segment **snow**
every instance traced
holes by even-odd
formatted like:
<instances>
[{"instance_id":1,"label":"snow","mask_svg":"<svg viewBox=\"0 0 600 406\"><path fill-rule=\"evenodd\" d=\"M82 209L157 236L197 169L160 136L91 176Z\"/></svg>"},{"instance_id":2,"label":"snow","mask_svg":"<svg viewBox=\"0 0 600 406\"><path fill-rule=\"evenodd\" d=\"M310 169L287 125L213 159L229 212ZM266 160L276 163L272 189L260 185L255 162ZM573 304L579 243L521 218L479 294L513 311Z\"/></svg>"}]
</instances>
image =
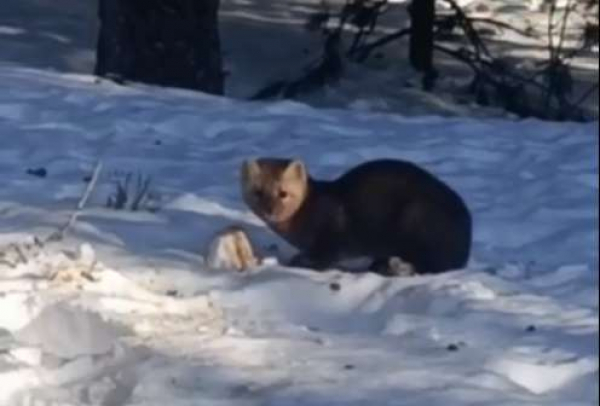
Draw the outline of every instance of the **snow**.
<instances>
[{"instance_id":1,"label":"snow","mask_svg":"<svg viewBox=\"0 0 600 406\"><path fill-rule=\"evenodd\" d=\"M342 110L316 110L300 103L250 104L179 91L140 86L121 87L81 75L68 75L0 64L0 247L0 355L1 405L14 406L36 404L93 405L311 405L408 405L588 406L598 403L598 123L582 124L464 118L412 117ZM242 204L238 181L239 166L245 158L264 155L304 158L313 175L330 179L360 161L381 157L407 158L431 170L458 190L473 209L476 224L474 254L468 269L443 275L388 279L373 275L286 268L282 264L294 251L271 233ZM210 267L204 256L217 234L232 225L246 229L264 263L248 273ZM113 210L105 204L127 173L147 175L160 204L149 211ZM44 238L68 221L99 159L104 169L91 199L63 242L39 246L31 237ZM47 176L34 176L35 170L45 169Z\"/></svg>"},{"instance_id":2,"label":"snow","mask_svg":"<svg viewBox=\"0 0 600 406\"><path fill-rule=\"evenodd\" d=\"M226 94L237 99L249 98L274 81L296 79L308 65L319 59L322 48L322 35L317 32L308 32L305 27L308 16L320 9L321 0L221 0L220 28L226 76ZM369 62L366 66L348 63L340 83L304 97L302 101L315 106L354 109L358 111L393 112L411 116L430 114L453 116L507 117L501 109L474 106L472 97L464 92L473 77L469 67L459 65L442 54L436 55L441 74L436 94L423 92L414 85L421 80L406 64L406 41L381 49L381 57ZM16 64L79 74L92 74L95 61L97 1L65 0L9 0L0 5L0 39L2 43L2 60ZM529 11L540 7L541 0L459 0L459 4L478 17L501 21L522 30L535 28L538 38L524 37L509 30L499 30L485 39L492 52L512 64L519 61L528 66L548 58L546 37L548 17L546 11ZM598 50L583 55L573 61L574 101L598 81ZM408 1L404 0L392 1L389 12L383 16L377 35L386 34L406 25ZM593 117L598 117L598 91L585 103ZM344 4L344 0L325 0L335 11ZM576 28L582 24L581 18L574 16Z\"/></svg>"},{"instance_id":3,"label":"snow","mask_svg":"<svg viewBox=\"0 0 600 406\"><path fill-rule=\"evenodd\" d=\"M16 332L15 339L21 344L25 344L32 347L39 347L43 353L67 359L72 359L84 355L104 355L112 349L112 344L119 336L96 314L79 311L60 305L46 307L27 327Z\"/></svg>"},{"instance_id":4,"label":"snow","mask_svg":"<svg viewBox=\"0 0 600 406\"><path fill-rule=\"evenodd\" d=\"M507 119L500 112L477 108L451 95L430 95L404 86L415 76L397 64L406 57L402 46L386 51L385 59L374 64L365 80L363 67L349 65L340 84L298 102L249 103L182 91L140 86L122 87L88 76L94 64L95 2L71 0L18 0L0 5L0 372L0 406L60 405L281 406L589 406L599 404L598 122L583 124ZM245 208L240 195L239 166L246 159L263 155L301 158L317 178L333 178L360 162L385 156L411 160L435 173L462 194L475 215L474 254L466 270L441 275L386 279L372 274L290 268L283 265L294 252ZM221 25L229 96L245 98L272 80L296 76L299 66L313 59L321 39L302 28L308 14L318 8L319 0L222 0ZM460 4L519 27L542 26L548 18L539 9L541 1L494 0L484 3L477 0L459 0ZM504 32L496 36L491 48L535 59L545 57L545 45ZM149 179L149 191L140 211L118 210L106 206L130 175L129 195L136 194L137 180ZM68 222L100 160L103 170L87 205L61 242L39 243ZM260 263L237 273L241 258L232 258L232 226L247 234ZM577 82L597 81L597 52L575 61ZM382 26L383 33L405 18L406 1L398 0ZM450 65L441 87L461 82L460 71Z\"/></svg>"}]
</instances>

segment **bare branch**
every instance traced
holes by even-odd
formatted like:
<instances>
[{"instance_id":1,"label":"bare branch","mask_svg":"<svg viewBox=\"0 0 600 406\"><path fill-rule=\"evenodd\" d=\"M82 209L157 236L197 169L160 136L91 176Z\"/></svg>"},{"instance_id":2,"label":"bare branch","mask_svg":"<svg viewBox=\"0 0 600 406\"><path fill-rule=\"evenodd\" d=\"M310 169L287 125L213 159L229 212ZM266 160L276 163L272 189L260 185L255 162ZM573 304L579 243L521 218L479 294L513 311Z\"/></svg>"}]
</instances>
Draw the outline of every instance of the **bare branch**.
<instances>
[{"instance_id":1,"label":"bare branch","mask_svg":"<svg viewBox=\"0 0 600 406\"><path fill-rule=\"evenodd\" d=\"M576 3L572 0L568 0L567 6L562 18L561 29L558 48L556 57L560 57L564 48L564 45L566 37L566 31L568 26L570 15L574 11L576 7Z\"/></svg>"},{"instance_id":2,"label":"bare branch","mask_svg":"<svg viewBox=\"0 0 600 406\"><path fill-rule=\"evenodd\" d=\"M456 14L464 32L467 37L474 47L476 51L477 58L480 59L481 58L480 54L482 53L488 58L492 59L491 53L485 43L481 39L477 31L474 27L470 19L456 1L457 0L443 0L449 4L452 9Z\"/></svg>"},{"instance_id":3,"label":"bare branch","mask_svg":"<svg viewBox=\"0 0 600 406\"><path fill-rule=\"evenodd\" d=\"M577 101L573 103L573 106L577 107L581 107L582 104L590 97L591 97L593 93L598 91L600 87L600 83L597 83L593 85L586 91L584 93Z\"/></svg>"},{"instance_id":4,"label":"bare branch","mask_svg":"<svg viewBox=\"0 0 600 406\"><path fill-rule=\"evenodd\" d=\"M551 61L555 59L554 33L555 25L554 26L557 9L557 0L551 0L551 5L548 16L548 42L549 60Z\"/></svg>"},{"instance_id":5,"label":"bare branch","mask_svg":"<svg viewBox=\"0 0 600 406\"><path fill-rule=\"evenodd\" d=\"M53 233L44 240L44 243L61 241L66 233L74 224L86 205L96 185L102 170L102 161L98 161L95 168L91 179L75 210L71 215L66 223L60 229Z\"/></svg>"},{"instance_id":6,"label":"bare branch","mask_svg":"<svg viewBox=\"0 0 600 406\"><path fill-rule=\"evenodd\" d=\"M475 17L471 17L470 20L473 23L485 24L490 25L496 26L519 34L523 36L533 38L537 38L538 36L532 33L522 29L513 26L505 22L500 21L489 18Z\"/></svg>"}]
</instances>

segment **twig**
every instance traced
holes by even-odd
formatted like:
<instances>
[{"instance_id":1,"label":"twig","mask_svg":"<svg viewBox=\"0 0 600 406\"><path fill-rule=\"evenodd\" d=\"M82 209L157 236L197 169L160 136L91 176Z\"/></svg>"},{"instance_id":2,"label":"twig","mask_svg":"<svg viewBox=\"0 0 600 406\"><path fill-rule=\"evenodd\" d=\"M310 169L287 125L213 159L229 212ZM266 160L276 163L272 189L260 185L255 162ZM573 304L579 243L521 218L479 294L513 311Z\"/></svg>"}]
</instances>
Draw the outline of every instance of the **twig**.
<instances>
[{"instance_id":1,"label":"twig","mask_svg":"<svg viewBox=\"0 0 600 406\"><path fill-rule=\"evenodd\" d=\"M140 208L143 202L147 197L151 182L152 178L150 177L143 178L143 176L139 173L137 180L136 195L133 202L131 204L130 209L133 211L138 211Z\"/></svg>"},{"instance_id":2,"label":"twig","mask_svg":"<svg viewBox=\"0 0 600 406\"><path fill-rule=\"evenodd\" d=\"M557 0L551 0L551 7L549 11L548 20L548 42L549 60L552 61L555 59L554 32L555 27L554 23L557 10Z\"/></svg>"},{"instance_id":3,"label":"twig","mask_svg":"<svg viewBox=\"0 0 600 406\"><path fill-rule=\"evenodd\" d=\"M588 50L587 44L585 42L579 47L577 47L572 49L567 53L563 56L563 60L568 61L566 60L571 60L578 56L579 54Z\"/></svg>"},{"instance_id":4,"label":"twig","mask_svg":"<svg viewBox=\"0 0 600 406\"><path fill-rule=\"evenodd\" d=\"M13 243L6 246L0 247L0 265L4 265L14 269L20 264L26 264L31 258L31 257L36 255L36 249L39 249L43 247L43 243L34 235L32 243L22 242L24 243Z\"/></svg>"},{"instance_id":5,"label":"twig","mask_svg":"<svg viewBox=\"0 0 600 406\"><path fill-rule=\"evenodd\" d=\"M93 175L90 181L75 210L68 219L67 223L60 228L49 236L44 240L45 243L61 241L64 237L65 233L71 228L85 207L96 185L102 170L102 161L98 161L94 170Z\"/></svg>"},{"instance_id":6,"label":"twig","mask_svg":"<svg viewBox=\"0 0 600 406\"><path fill-rule=\"evenodd\" d=\"M477 23L491 25L499 27L508 30L512 31L526 37L537 38L537 36L527 31L513 26L505 22L500 21L489 18L475 17L471 17L470 19L472 23Z\"/></svg>"},{"instance_id":7,"label":"twig","mask_svg":"<svg viewBox=\"0 0 600 406\"><path fill-rule=\"evenodd\" d=\"M19 261L22 263L26 263L27 261L27 257L23 251L22 247L20 245L16 244L14 244L13 247L15 251L19 258Z\"/></svg>"},{"instance_id":8,"label":"twig","mask_svg":"<svg viewBox=\"0 0 600 406\"><path fill-rule=\"evenodd\" d=\"M488 69L492 71L495 69L493 62L482 59L478 59L476 54L474 52L465 49L461 50L454 50L441 45L436 44L435 49L453 57L458 60L468 64L473 69L476 74L484 74L484 68ZM530 85L541 91L546 91L548 87L531 78L522 75L512 70L504 70L504 75L517 82ZM501 83L497 80L493 80L493 83ZM491 80L491 77L488 73L487 75Z\"/></svg>"},{"instance_id":9,"label":"twig","mask_svg":"<svg viewBox=\"0 0 600 406\"><path fill-rule=\"evenodd\" d=\"M543 70L542 73L546 75L549 69L554 69L555 64L557 55L556 54L556 50L554 38L555 30L555 20L557 9L557 0L551 0L551 7L549 11L548 22L548 50L549 54L548 65L548 70ZM545 106L545 110L549 111L551 107L552 102L553 86L551 82L544 93Z\"/></svg>"},{"instance_id":10,"label":"twig","mask_svg":"<svg viewBox=\"0 0 600 406\"><path fill-rule=\"evenodd\" d=\"M586 91L584 93L577 101L573 103L573 106L579 108L594 92L598 91L600 87L600 83L597 83L593 85Z\"/></svg>"},{"instance_id":11,"label":"twig","mask_svg":"<svg viewBox=\"0 0 600 406\"><path fill-rule=\"evenodd\" d=\"M563 55L570 15L575 11L577 4L574 0L568 0L565 10L560 21L558 44L554 37L556 33L556 15L558 11L557 0L552 0L551 8L549 13L548 32L549 59L547 68L540 72L546 75L548 85L545 94L545 109L549 110L552 105L553 99L556 99L560 110L567 108L572 110L575 106L569 104L565 97L564 80L564 76L565 68L567 73L570 68L567 61L577 55L578 51Z\"/></svg>"},{"instance_id":12,"label":"twig","mask_svg":"<svg viewBox=\"0 0 600 406\"><path fill-rule=\"evenodd\" d=\"M470 40L476 51L477 58L481 59L480 53L483 53L488 58L492 59L492 56L488 48L485 43L480 37L477 31L474 27L471 20L455 0L445 0L450 6L455 13L461 26L467 37Z\"/></svg>"},{"instance_id":13,"label":"twig","mask_svg":"<svg viewBox=\"0 0 600 406\"><path fill-rule=\"evenodd\" d=\"M438 51L446 54L452 57L457 60L466 64L471 68L476 75L479 75L483 73L479 66L469 56L465 54L464 50L456 50L443 46L444 45L435 44L434 49Z\"/></svg>"},{"instance_id":14,"label":"twig","mask_svg":"<svg viewBox=\"0 0 600 406\"><path fill-rule=\"evenodd\" d=\"M376 49L384 46L396 40L403 38L411 33L411 28L405 28L383 37L371 43L362 46L354 50L351 54L354 55L358 54L357 60L361 62L369 58L370 54ZM481 18L471 18L472 22L499 26L499 27L511 30L525 36L534 37L534 36L524 31L510 25L506 23L491 19Z\"/></svg>"},{"instance_id":15,"label":"twig","mask_svg":"<svg viewBox=\"0 0 600 406\"><path fill-rule=\"evenodd\" d=\"M576 6L573 2L573 0L568 0L567 7L563 16L561 30L557 52L556 56L560 57L564 48L564 44L566 37L566 32L568 24L568 21L572 12L575 10Z\"/></svg>"}]
</instances>

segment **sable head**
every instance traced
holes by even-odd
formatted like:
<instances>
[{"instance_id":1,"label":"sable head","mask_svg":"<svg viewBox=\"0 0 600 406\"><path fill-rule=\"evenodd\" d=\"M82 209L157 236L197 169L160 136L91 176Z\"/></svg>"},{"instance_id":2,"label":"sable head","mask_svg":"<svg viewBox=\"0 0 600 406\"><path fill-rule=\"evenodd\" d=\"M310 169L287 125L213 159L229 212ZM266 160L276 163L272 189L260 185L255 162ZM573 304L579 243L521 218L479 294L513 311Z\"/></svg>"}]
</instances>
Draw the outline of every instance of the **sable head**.
<instances>
[{"instance_id":1,"label":"sable head","mask_svg":"<svg viewBox=\"0 0 600 406\"><path fill-rule=\"evenodd\" d=\"M268 223L275 224L288 221L295 215L302 205L307 195L309 178L305 166L301 161L280 159L261 158L244 162L241 169L241 180L242 192L245 202L253 212Z\"/></svg>"}]
</instances>

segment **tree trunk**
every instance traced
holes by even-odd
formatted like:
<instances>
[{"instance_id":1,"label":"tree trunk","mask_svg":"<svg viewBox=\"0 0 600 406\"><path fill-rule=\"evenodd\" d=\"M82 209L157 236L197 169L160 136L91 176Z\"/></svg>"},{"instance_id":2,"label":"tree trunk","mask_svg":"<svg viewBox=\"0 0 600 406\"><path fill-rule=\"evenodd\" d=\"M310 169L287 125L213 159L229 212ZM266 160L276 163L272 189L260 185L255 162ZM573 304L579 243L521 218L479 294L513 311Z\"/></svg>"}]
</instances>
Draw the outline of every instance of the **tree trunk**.
<instances>
[{"instance_id":1,"label":"tree trunk","mask_svg":"<svg viewBox=\"0 0 600 406\"><path fill-rule=\"evenodd\" d=\"M415 69L428 75L434 73L433 55L434 57L434 34L435 12L435 0L412 0L411 9L411 28L410 51L410 60L412 65Z\"/></svg>"},{"instance_id":2,"label":"tree trunk","mask_svg":"<svg viewBox=\"0 0 600 406\"><path fill-rule=\"evenodd\" d=\"M184 88L222 95L224 86L218 24L219 0L99 0L100 29L97 50L96 75L119 80L128 80L163 86Z\"/></svg>"}]
</instances>

